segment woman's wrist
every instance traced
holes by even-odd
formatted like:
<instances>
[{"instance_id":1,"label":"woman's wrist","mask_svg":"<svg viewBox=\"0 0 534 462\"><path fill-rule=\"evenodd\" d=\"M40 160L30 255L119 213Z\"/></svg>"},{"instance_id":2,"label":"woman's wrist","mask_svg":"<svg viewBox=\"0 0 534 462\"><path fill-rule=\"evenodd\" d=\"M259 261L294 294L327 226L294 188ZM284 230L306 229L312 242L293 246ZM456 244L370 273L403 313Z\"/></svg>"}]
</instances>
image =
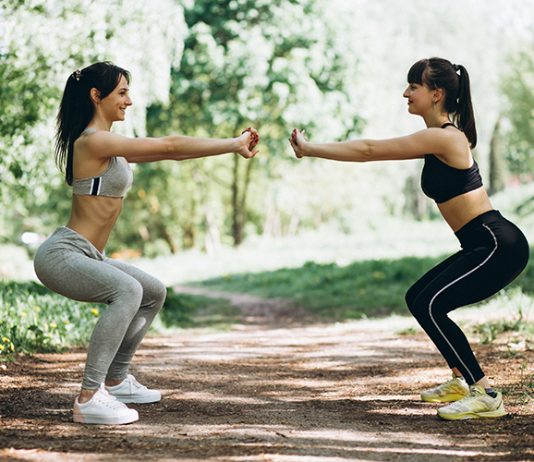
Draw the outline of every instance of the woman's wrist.
<instances>
[{"instance_id":1,"label":"woman's wrist","mask_svg":"<svg viewBox=\"0 0 534 462\"><path fill-rule=\"evenodd\" d=\"M304 157L313 157L313 147L312 143L306 141L301 144L301 156Z\"/></svg>"},{"instance_id":2,"label":"woman's wrist","mask_svg":"<svg viewBox=\"0 0 534 462\"><path fill-rule=\"evenodd\" d=\"M228 152L239 152L242 147L242 143L240 142L239 137L235 137L230 139L230 148Z\"/></svg>"}]
</instances>

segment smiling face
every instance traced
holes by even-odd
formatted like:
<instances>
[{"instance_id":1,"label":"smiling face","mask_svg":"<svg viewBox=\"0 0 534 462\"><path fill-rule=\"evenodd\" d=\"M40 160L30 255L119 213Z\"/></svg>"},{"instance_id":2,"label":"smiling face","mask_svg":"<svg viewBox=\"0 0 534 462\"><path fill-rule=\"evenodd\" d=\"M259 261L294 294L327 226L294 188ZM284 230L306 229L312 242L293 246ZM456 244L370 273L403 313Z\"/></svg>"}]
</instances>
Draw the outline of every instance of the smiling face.
<instances>
[{"instance_id":1,"label":"smiling face","mask_svg":"<svg viewBox=\"0 0 534 462\"><path fill-rule=\"evenodd\" d=\"M433 108L436 96L436 90L432 90L425 85L424 84L410 83L403 93L403 97L407 98L408 102L408 111L412 114L419 115L423 115Z\"/></svg>"},{"instance_id":2,"label":"smiling face","mask_svg":"<svg viewBox=\"0 0 534 462\"><path fill-rule=\"evenodd\" d=\"M133 104L131 99L129 96L129 88L128 83L124 75L121 75L118 83L111 93L99 101L99 108L106 119L110 122L125 120L125 112L127 107Z\"/></svg>"}]
</instances>

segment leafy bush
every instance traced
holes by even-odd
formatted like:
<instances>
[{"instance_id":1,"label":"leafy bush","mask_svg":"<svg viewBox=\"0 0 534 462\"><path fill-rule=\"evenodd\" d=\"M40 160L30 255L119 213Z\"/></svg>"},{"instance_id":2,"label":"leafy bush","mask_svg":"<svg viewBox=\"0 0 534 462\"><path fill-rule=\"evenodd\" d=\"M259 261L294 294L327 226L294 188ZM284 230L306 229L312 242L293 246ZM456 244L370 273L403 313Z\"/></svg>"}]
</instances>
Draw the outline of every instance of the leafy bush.
<instances>
[{"instance_id":1,"label":"leafy bush","mask_svg":"<svg viewBox=\"0 0 534 462\"><path fill-rule=\"evenodd\" d=\"M26 282L0 281L0 358L9 357L16 353L47 352L60 351L65 348L85 344L89 338L100 312L106 306L77 302L53 293L41 285L34 282Z\"/></svg>"},{"instance_id":2,"label":"leafy bush","mask_svg":"<svg viewBox=\"0 0 534 462\"><path fill-rule=\"evenodd\" d=\"M85 346L88 342L99 315L106 305L78 302L54 293L38 283L28 282L0 281L0 359L10 359L17 353L56 352L75 346ZM236 309L230 306L226 300L214 299L206 297L180 294L175 293L172 289L168 289L168 295L161 315L155 326L166 328L215 325L219 327L235 318Z\"/></svg>"}]
</instances>

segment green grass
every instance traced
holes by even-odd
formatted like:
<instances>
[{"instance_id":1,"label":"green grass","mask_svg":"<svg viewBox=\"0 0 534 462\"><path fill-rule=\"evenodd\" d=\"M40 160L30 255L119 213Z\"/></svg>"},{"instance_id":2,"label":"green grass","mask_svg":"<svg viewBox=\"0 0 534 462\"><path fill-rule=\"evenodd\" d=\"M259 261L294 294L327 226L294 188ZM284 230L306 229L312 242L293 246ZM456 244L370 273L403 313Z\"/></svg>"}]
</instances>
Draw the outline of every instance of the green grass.
<instances>
[{"instance_id":1,"label":"green grass","mask_svg":"<svg viewBox=\"0 0 534 462\"><path fill-rule=\"evenodd\" d=\"M346 266L339 266L335 264L319 264L308 262L301 267L256 273L246 273L216 278L203 281L197 284L213 289L231 292L251 293L267 298L276 297L288 299L294 303L312 312L333 320L352 319L388 315L394 313L407 313L404 298L405 291L423 274L444 258L428 258L407 257L394 260L379 260L359 261ZM523 273L509 288L520 287L525 294L534 294L534 252L532 252L528 267Z\"/></svg>"},{"instance_id":2,"label":"green grass","mask_svg":"<svg viewBox=\"0 0 534 462\"><path fill-rule=\"evenodd\" d=\"M237 308L231 306L227 300L196 295L180 294L175 293L172 288L168 288L166 300L160 315L159 320L165 329L195 327L208 327L212 328L223 329L233 322L237 321L239 312Z\"/></svg>"},{"instance_id":3,"label":"green grass","mask_svg":"<svg viewBox=\"0 0 534 462\"><path fill-rule=\"evenodd\" d=\"M258 273L248 273L212 279L199 283L205 287L231 292L252 293L267 298L284 298L328 320L333 321L366 317L380 317L395 313L408 315L404 300L404 295L408 287L426 271L442 259L406 257L393 260L377 260L359 261L346 266L331 264L306 263L300 268L283 269ZM11 358L17 353L49 352L62 350L69 347L86 345L101 311L106 306L77 302L51 292L41 285L34 282L0 281L0 359ZM168 288L168 296L161 314L155 328L168 329L179 327L208 327L222 329L238 320L239 313L227 300L175 293ZM533 329L532 322L524 319L519 311L517 319L480 324L477 332L483 340L492 341L498 334L508 331L520 331L531 338ZM519 290L531 300L534 293L534 252L532 252L528 267L518 279L510 286L510 290Z\"/></svg>"},{"instance_id":4,"label":"green grass","mask_svg":"<svg viewBox=\"0 0 534 462\"><path fill-rule=\"evenodd\" d=\"M51 292L41 285L34 282L24 282L0 281L0 358L8 358L17 353L47 352L60 351L64 348L86 344L96 322L103 305L85 304L67 299Z\"/></svg>"},{"instance_id":5,"label":"green grass","mask_svg":"<svg viewBox=\"0 0 534 462\"><path fill-rule=\"evenodd\" d=\"M0 359L8 360L21 353L54 352L77 346L86 346L101 311L106 309L106 305L77 302L54 293L37 283L29 282L0 281ZM207 326L221 328L236 319L236 309L230 306L226 300L214 299L205 297L177 294L168 288L168 296L159 319L156 324L163 328Z\"/></svg>"},{"instance_id":6,"label":"green grass","mask_svg":"<svg viewBox=\"0 0 534 462\"><path fill-rule=\"evenodd\" d=\"M523 293L520 287L516 287L503 292L496 298L497 306L490 308L494 311L499 309L499 307L507 307L510 312L509 316L502 316L501 318L489 320L485 322L479 322L472 327L472 331L478 336L480 343L485 344L491 343L501 334L509 332L513 332L517 340L525 339L530 342L534 341L534 323L531 318L534 307L534 298ZM509 354L515 354L512 349ZM493 303L490 300L489 304ZM512 336L512 343L514 339Z\"/></svg>"}]
</instances>

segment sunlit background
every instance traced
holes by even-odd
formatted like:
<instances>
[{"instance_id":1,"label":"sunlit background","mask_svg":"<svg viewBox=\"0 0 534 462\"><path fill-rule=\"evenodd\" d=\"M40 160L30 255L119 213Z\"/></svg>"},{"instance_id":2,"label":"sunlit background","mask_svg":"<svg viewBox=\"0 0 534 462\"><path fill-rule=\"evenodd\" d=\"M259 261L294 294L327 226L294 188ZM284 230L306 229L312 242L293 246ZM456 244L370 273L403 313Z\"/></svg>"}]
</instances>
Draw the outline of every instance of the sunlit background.
<instances>
[{"instance_id":1,"label":"sunlit background","mask_svg":"<svg viewBox=\"0 0 534 462\"><path fill-rule=\"evenodd\" d=\"M221 137L233 137L252 124L262 136L258 158L248 162L233 155L178 163L169 161L135 166L135 183L107 249L109 254L137 261L170 284L231 273L300 265L307 261L346 263L372 258L436 255L457 249L454 236L439 217L434 204L419 192L420 161L349 164L293 158L287 139L293 127L304 128L313 141L342 140L355 137L382 138L402 135L425 127L421 119L408 114L402 94L410 64L423 57L440 56L465 66L470 74L479 138L475 154L495 206L520 225L532 242L534 235L534 2L519 0L451 0L444 2L421 0L253 0L71 0L3 0L0 5L0 195L0 277L34 279L30 258L39 241L68 220L71 193L53 162L54 119L64 83L71 72L97 61L110 60L131 71L133 107L128 110L127 121L113 128L121 133L138 136L162 136L168 134Z\"/></svg>"}]
</instances>

